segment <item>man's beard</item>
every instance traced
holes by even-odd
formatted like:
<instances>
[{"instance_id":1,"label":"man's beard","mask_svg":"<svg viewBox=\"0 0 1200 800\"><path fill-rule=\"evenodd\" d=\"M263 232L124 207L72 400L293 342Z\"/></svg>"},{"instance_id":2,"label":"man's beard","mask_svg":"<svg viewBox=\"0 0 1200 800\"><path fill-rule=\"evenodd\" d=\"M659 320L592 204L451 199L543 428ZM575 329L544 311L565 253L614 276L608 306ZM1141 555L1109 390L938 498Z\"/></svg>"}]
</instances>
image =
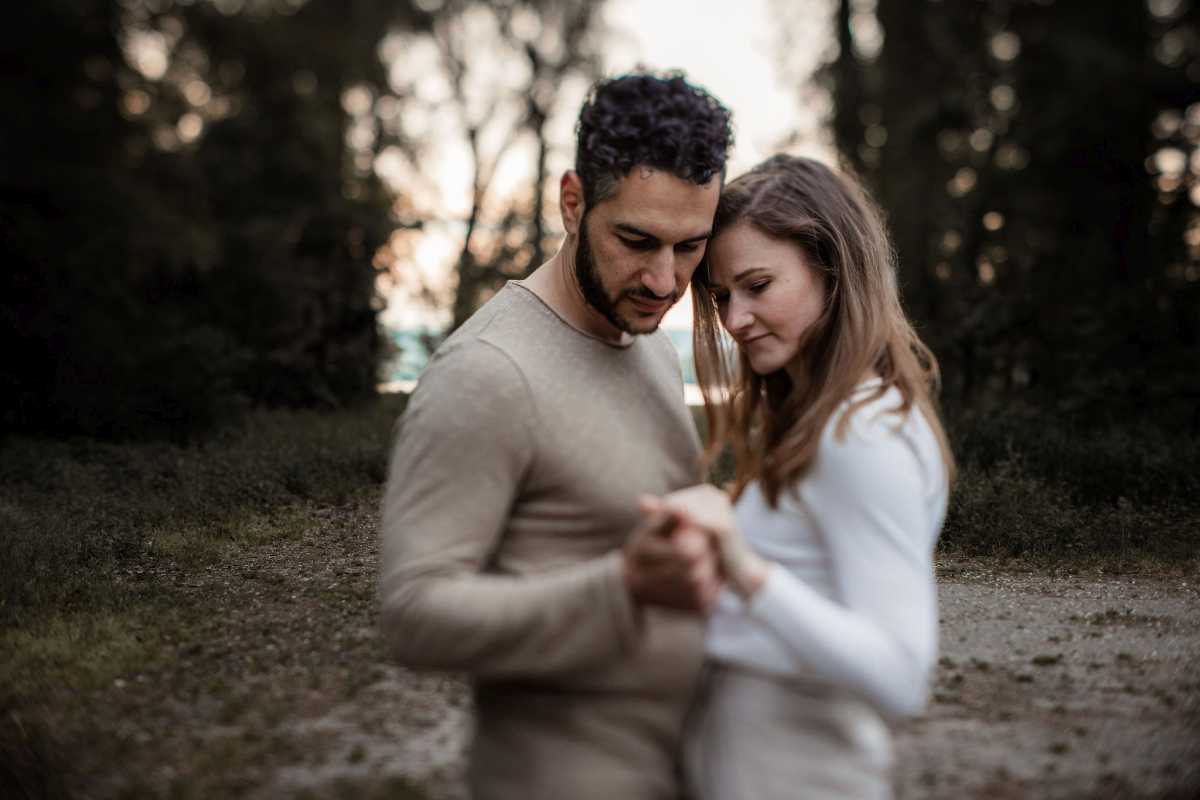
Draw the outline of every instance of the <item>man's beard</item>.
<instances>
[{"instance_id":1,"label":"man's beard","mask_svg":"<svg viewBox=\"0 0 1200 800\"><path fill-rule=\"evenodd\" d=\"M620 315L616 307L620 300L627 296L659 301L663 299L644 288L620 290L613 298L607 294L596 266L587 232L587 213L580 221L579 240L574 259L574 269L577 280L586 302L618 330L633 335L652 333L658 326L648 330L639 330L634 328L630 321ZM672 305L678 300L678 293L673 292L670 299Z\"/></svg>"}]
</instances>

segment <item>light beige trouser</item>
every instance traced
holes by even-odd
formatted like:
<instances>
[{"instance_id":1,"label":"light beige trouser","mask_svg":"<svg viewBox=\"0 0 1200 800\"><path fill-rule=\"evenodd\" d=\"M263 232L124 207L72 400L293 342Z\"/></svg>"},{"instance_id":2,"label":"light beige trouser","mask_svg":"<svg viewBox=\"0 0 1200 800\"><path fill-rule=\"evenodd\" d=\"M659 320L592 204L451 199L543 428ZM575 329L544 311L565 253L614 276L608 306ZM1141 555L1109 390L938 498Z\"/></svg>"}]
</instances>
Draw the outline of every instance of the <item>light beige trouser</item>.
<instances>
[{"instance_id":1,"label":"light beige trouser","mask_svg":"<svg viewBox=\"0 0 1200 800\"><path fill-rule=\"evenodd\" d=\"M850 800L885 800L892 796L890 776L892 757L890 732L878 713L865 703L837 687L774 677L713 663L709 665L685 733L683 759L689 795L697 800L766 800L802 798Z\"/></svg>"}]
</instances>

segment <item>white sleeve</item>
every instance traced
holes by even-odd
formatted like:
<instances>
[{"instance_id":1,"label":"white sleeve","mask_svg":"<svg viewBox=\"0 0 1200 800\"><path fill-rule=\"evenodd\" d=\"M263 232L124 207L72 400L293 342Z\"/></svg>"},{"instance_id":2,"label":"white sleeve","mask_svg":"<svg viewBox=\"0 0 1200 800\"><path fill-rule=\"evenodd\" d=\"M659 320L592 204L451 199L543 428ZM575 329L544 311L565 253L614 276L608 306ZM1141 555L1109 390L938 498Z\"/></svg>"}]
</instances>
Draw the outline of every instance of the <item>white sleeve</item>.
<instances>
[{"instance_id":1,"label":"white sleeve","mask_svg":"<svg viewBox=\"0 0 1200 800\"><path fill-rule=\"evenodd\" d=\"M762 621L807 671L854 690L886 714L896 717L918 714L927 703L929 674L936 657L937 637L936 588L931 554L943 513L927 494L927 469L905 436L873 422L868 431L853 423L845 441L836 441L828 429L814 464L799 486L799 502L820 532L830 554L834 590L839 603L825 598L781 566L772 564L766 582L748 604L749 615ZM940 507L944 509L944 487Z\"/></svg>"}]
</instances>

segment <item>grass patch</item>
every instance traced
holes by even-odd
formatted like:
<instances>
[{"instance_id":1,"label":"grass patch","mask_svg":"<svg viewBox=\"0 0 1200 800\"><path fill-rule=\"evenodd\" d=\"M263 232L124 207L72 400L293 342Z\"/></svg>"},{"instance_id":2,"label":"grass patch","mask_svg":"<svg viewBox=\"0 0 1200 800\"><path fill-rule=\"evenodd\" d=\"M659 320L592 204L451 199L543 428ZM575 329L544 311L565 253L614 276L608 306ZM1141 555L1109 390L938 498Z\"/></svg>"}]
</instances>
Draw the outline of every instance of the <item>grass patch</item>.
<instances>
[{"instance_id":1,"label":"grass patch","mask_svg":"<svg viewBox=\"0 0 1200 800\"><path fill-rule=\"evenodd\" d=\"M309 519L303 506L293 504L271 509L266 513L251 513L243 511L227 519L214 518L199 524L189 524L183 527L153 526L144 533L144 550L150 556L168 559L185 568L215 561L227 552L274 542L299 539Z\"/></svg>"},{"instance_id":2,"label":"grass patch","mask_svg":"<svg viewBox=\"0 0 1200 800\"><path fill-rule=\"evenodd\" d=\"M83 613L45 617L36 624L22 628L11 628L0 633L0 649L7 655L0 663L0 685L18 697L44 696L59 690L91 691L111 683L120 676L146 665L160 646L155 627L139 625L131 615L109 612Z\"/></svg>"},{"instance_id":3,"label":"grass patch","mask_svg":"<svg viewBox=\"0 0 1200 800\"><path fill-rule=\"evenodd\" d=\"M291 708L239 690L245 676L308 674L309 689L321 689L322 672L308 662L276 662L272 647L250 647L243 653L224 636L222 610L205 596L212 563L232 568L223 578L263 584L246 597L270 600L281 588L323 601L323 621L346 619L345 609L370 607L374 595L338 585L280 586L285 579L256 557L238 566L240 555L263 545L303 538L314 524L341 517L322 510L376 502L384 480L395 421L403 409L404 397L385 397L368 406L331 413L280 411L252 414L244 427L189 445L149 442L116 444L84 439L12 438L0 444L0 650L0 797L66 797L91 779L75 767L82 748L101 760L118 763L132 748L159 747L139 737L164 736L152 726L117 730L105 714L138 715L141 723L153 723L153 710L141 707L143 690L183 669L214 670L181 690L210 715L225 715L236 730L210 740L162 745L189 750L173 767L123 776L111 789L125 796L156 794L203 797L240 795L262 782L262 765L300 762L307 753L293 750L295 737L274 731ZM111 739L93 748L87 742L100 734Z\"/></svg>"},{"instance_id":4,"label":"grass patch","mask_svg":"<svg viewBox=\"0 0 1200 800\"><path fill-rule=\"evenodd\" d=\"M172 606L172 589L160 579L145 579L132 584L104 579L113 577L115 570L98 577L88 593L106 592L107 600L90 608L78 608L83 603L75 602L72 609L43 609L26 617L21 624L0 629L0 651L7 655L0 663L0 687L13 698L44 696L63 689L85 692L103 688L122 676L154 667L169 641L191 636ZM146 532L145 551L153 559L172 561L183 573L246 548L299 538L308 519L302 507L279 507L269 514L239 513L236 517L177 529L151 528ZM242 576L253 581L260 577L252 572Z\"/></svg>"},{"instance_id":5,"label":"grass patch","mask_svg":"<svg viewBox=\"0 0 1200 800\"><path fill-rule=\"evenodd\" d=\"M0 716L0 798L37 798L41 800L66 800L71 797L63 777L69 761L54 733L38 718L13 711Z\"/></svg>"},{"instance_id":6,"label":"grass patch","mask_svg":"<svg viewBox=\"0 0 1200 800\"><path fill-rule=\"evenodd\" d=\"M159 443L113 444L84 439L60 440L13 438L0 447L0 563L0 625L16 625L47 610L69 611L119 607L121 597L112 580L119 565L146 556L174 558L188 565L216 557L228 546L247 546L298 534L299 506L341 504L365 490L376 492L384 480L392 427L403 407L404 397L391 396L362 407L332 413L281 411L252 413L243 427L195 445Z\"/></svg>"}]
</instances>

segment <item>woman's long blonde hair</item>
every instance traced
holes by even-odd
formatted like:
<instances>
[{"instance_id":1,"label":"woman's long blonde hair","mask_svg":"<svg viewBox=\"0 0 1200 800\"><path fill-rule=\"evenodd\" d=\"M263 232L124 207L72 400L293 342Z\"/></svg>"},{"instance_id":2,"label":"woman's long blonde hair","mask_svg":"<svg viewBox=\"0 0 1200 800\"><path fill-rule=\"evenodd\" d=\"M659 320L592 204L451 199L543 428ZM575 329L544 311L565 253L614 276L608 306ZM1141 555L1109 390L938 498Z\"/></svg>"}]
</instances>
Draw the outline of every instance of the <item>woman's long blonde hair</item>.
<instances>
[{"instance_id":1,"label":"woman's long blonde hair","mask_svg":"<svg viewBox=\"0 0 1200 800\"><path fill-rule=\"evenodd\" d=\"M751 224L770 236L795 242L824 281L826 306L803 340L799 357L806 366L804 382L795 384L784 369L762 376L754 374L746 357L723 346L720 319L710 290L708 255L692 277L696 369L708 424L707 460L710 465L729 441L736 462L735 498L756 479L771 505L776 507L781 490L801 478L815 459L823 428L840 405L850 398L865 376L874 371L883 381L873 391L856 396L835 432L841 438L853 412L895 386L903 399L896 412L905 415L915 405L924 415L938 439L948 478L953 475L954 461L934 400L941 379L936 359L919 338L902 309L897 286L895 256L879 211L856 181L808 158L777 154L728 184L722 192L714 222L713 237L734 225Z\"/></svg>"}]
</instances>

